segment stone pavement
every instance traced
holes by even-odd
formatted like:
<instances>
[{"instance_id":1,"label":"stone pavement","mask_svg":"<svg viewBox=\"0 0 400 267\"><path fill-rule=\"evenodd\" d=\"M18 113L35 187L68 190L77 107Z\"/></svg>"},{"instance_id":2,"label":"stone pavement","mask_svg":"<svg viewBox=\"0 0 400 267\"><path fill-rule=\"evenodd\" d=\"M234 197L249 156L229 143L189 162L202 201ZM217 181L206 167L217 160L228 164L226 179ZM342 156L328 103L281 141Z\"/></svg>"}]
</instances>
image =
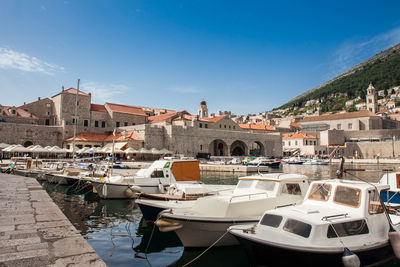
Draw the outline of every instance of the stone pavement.
<instances>
[{"instance_id":1,"label":"stone pavement","mask_svg":"<svg viewBox=\"0 0 400 267\"><path fill-rule=\"evenodd\" d=\"M106 266L93 249L74 227L48 195L34 178L4 174L0 173L0 267L9 266Z\"/></svg>"}]
</instances>

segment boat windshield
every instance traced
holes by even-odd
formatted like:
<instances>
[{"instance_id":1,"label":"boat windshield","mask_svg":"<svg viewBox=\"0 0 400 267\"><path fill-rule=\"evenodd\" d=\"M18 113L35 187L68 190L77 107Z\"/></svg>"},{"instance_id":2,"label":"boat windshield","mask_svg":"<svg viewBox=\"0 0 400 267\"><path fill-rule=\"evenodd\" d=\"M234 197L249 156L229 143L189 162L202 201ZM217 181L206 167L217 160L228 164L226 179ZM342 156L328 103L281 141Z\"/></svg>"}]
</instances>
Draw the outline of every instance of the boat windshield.
<instances>
[{"instance_id":1,"label":"boat windshield","mask_svg":"<svg viewBox=\"0 0 400 267\"><path fill-rule=\"evenodd\" d=\"M246 188L250 188L253 182L253 180L240 180L237 186L237 188L242 189Z\"/></svg>"},{"instance_id":2,"label":"boat windshield","mask_svg":"<svg viewBox=\"0 0 400 267\"><path fill-rule=\"evenodd\" d=\"M331 189L331 185L330 184L314 183L311 188L308 197L308 199L313 200L323 201L327 201L329 198Z\"/></svg>"},{"instance_id":3,"label":"boat windshield","mask_svg":"<svg viewBox=\"0 0 400 267\"><path fill-rule=\"evenodd\" d=\"M273 191L277 182L271 181L259 180L261 181L258 181L255 187L257 189L269 191Z\"/></svg>"},{"instance_id":4,"label":"boat windshield","mask_svg":"<svg viewBox=\"0 0 400 267\"><path fill-rule=\"evenodd\" d=\"M334 198L334 202L344 205L356 208L359 207L361 198L361 190L357 188L354 188L346 186L337 186L336 189Z\"/></svg>"},{"instance_id":5,"label":"boat windshield","mask_svg":"<svg viewBox=\"0 0 400 267\"><path fill-rule=\"evenodd\" d=\"M283 230L290 232L303 237L308 238L310 235L311 230L312 226L311 225L297 220L291 219L287 219L283 227Z\"/></svg>"},{"instance_id":6,"label":"boat windshield","mask_svg":"<svg viewBox=\"0 0 400 267\"><path fill-rule=\"evenodd\" d=\"M154 170L151 175L151 178L164 178L164 174L163 170Z\"/></svg>"},{"instance_id":7,"label":"boat windshield","mask_svg":"<svg viewBox=\"0 0 400 267\"><path fill-rule=\"evenodd\" d=\"M275 228L279 227L280 224L283 218L282 216L271 214L265 214L261 220L260 223L262 225L269 226Z\"/></svg>"}]
</instances>

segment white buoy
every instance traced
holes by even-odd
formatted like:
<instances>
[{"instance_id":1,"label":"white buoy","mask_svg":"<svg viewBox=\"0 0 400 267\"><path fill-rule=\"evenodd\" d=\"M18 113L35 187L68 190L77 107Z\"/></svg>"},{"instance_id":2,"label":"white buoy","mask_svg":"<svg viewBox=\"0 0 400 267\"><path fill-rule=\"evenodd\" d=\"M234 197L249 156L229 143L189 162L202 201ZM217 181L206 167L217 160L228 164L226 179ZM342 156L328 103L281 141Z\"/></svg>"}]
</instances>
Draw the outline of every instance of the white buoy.
<instances>
[{"instance_id":1,"label":"white buoy","mask_svg":"<svg viewBox=\"0 0 400 267\"><path fill-rule=\"evenodd\" d=\"M389 240L392 247L394 253L397 259L400 259L400 233L396 231L391 231L387 234L389 234Z\"/></svg>"},{"instance_id":2,"label":"white buoy","mask_svg":"<svg viewBox=\"0 0 400 267\"><path fill-rule=\"evenodd\" d=\"M358 267L361 265L359 257L348 249L346 246L344 249L344 252L342 258L342 262L345 267Z\"/></svg>"}]
</instances>

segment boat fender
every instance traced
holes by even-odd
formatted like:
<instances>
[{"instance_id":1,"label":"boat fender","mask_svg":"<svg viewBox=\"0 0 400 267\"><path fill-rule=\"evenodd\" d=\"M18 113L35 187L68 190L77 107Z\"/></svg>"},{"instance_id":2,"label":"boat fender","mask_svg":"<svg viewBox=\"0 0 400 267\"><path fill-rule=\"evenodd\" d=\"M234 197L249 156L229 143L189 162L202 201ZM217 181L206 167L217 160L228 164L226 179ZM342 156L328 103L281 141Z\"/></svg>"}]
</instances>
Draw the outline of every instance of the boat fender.
<instances>
[{"instance_id":1,"label":"boat fender","mask_svg":"<svg viewBox=\"0 0 400 267\"><path fill-rule=\"evenodd\" d=\"M134 186L130 186L130 189L134 192L142 192L142 188L139 186L138 186L132 185Z\"/></svg>"},{"instance_id":2,"label":"boat fender","mask_svg":"<svg viewBox=\"0 0 400 267\"><path fill-rule=\"evenodd\" d=\"M344 252L342 258L342 262L345 267L358 267L361 265L359 257L348 249L346 246L344 249Z\"/></svg>"},{"instance_id":3,"label":"boat fender","mask_svg":"<svg viewBox=\"0 0 400 267\"><path fill-rule=\"evenodd\" d=\"M125 197L128 198L132 198L135 192L134 192L129 186L124 192Z\"/></svg>"},{"instance_id":4,"label":"boat fender","mask_svg":"<svg viewBox=\"0 0 400 267\"><path fill-rule=\"evenodd\" d=\"M397 259L400 259L400 233L396 231L390 231L389 233L389 237L390 243L392 247L394 253Z\"/></svg>"},{"instance_id":5,"label":"boat fender","mask_svg":"<svg viewBox=\"0 0 400 267\"><path fill-rule=\"evenodd\" d=\"M160 193L162 194L165 193L164 187L160 180L159 181L158 188Z\"/></svg>"},{"instance_id":6,"label":"boat fender","mask_svg":"<svg viewBox=\"0 0 400 267\"><path fill-rule=\"evenodd\" d=\"M103 197L106 198L107 196L108 191L107 193L108 190L107 189L107 185L105 182L102 189L102 191Z\"/></svg>"},{"instance_id":7,"label":"boat fender","mask_svg":"<svg viewBox=\"0 0 400 267\"><path fill-rule=\"evenodd\" d=\"M154 224L158 227L159 227L160 232L168 232L177 230L183 228L183 225L179 223L166 220L160 219L158 219Z\"/></svg>"}]
</instances>

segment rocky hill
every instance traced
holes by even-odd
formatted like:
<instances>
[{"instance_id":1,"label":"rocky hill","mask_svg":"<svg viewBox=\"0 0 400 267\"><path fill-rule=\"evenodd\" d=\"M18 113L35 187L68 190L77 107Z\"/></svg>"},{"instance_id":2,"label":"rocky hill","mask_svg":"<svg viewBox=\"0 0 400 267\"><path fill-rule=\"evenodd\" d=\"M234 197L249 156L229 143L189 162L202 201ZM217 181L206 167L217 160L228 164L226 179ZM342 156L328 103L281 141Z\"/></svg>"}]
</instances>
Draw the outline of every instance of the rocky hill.
<instances>
[{"instance_id":1,"label":"rocky hill","mask_svg":"<svg viewBox=\"0 0 400 267\"><path fill-rule=\"evenodd\" d=\"M392 87L400 85L400 43L382 52L359 64L338 76L327 82L309 90L302 94L294 98L279 108L279 109L283 108L302 107L307 101L312 99L323 100L333 94L343 93L350 99L359 96L364 97L366 88L371 81L377 90L388 89Z\"/></svg>"}]
</instances>

